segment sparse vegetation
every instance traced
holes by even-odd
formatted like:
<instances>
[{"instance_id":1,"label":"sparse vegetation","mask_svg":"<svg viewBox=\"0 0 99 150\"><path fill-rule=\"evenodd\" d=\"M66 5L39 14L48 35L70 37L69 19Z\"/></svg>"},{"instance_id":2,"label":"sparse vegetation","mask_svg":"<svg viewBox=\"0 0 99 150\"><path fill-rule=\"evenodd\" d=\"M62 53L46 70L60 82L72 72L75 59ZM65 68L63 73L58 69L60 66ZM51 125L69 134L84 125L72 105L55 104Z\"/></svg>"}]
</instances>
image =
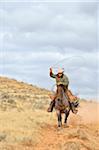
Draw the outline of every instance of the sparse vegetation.
<instances>
[{"instance_id":1,"label":"sparse vegetation","mask_svg":"<svg viewBox=\"0 0 99 150\"><path fill-rule=\"evenodd\" d=\"M44 90L46 89L41 89L35 86L26 84L26 83L21 82L17 82L16 80L7 79L9 78L0 77L0 150L98 150L99 148L99 128L98 113L97 109L98 109L97 103L88 102L81 100L79 111L78 115L75 115L71 114L68 121L69 127L58 130L56 126L56 117L54 113L50 114L46 112L46 110L48 106L50 101L49 97L50 91Z\"/></svg>"}]
</instances>

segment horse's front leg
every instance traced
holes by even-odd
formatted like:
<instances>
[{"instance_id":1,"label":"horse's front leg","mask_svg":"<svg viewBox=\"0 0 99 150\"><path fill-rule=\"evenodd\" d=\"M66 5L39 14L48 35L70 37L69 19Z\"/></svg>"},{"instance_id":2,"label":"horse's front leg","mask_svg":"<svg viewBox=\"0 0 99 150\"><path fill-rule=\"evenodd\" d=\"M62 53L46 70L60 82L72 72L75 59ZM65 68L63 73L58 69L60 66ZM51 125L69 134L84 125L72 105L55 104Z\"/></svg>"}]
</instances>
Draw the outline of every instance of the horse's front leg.
<instances>
[{"instance_id":1,"label":"horse's front leg","mask_svg":"<svg viewBox=\"0 0 99 150\"><path fill-rule=\"evenodd\" d=\"M70 111L71 110L67 110L66 109L65 114L64 124L67 125L67 119L69 115Z\"/></svg>"},{"instance_id":2,"label":"horse's front leg","mask_svg":"<svg viewBox=\"0 0 99 150\"><path fill-rule=\"evenodd\" d=\"M57 113L58 121L58 127L61 127L62 125L62 118L60 110L57 110L56 113Z\"/></svg>"}]
</instances>

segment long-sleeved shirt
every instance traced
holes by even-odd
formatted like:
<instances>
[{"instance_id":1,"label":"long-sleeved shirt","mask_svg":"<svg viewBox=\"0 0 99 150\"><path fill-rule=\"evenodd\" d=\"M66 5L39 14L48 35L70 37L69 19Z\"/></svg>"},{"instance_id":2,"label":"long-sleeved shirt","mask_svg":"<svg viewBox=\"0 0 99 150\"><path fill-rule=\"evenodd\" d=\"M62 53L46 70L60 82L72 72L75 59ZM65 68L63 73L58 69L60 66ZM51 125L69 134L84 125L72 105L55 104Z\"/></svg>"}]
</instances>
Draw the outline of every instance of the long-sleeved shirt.
<instances>
[{"instance_id":1,"label":"long-sleeved shirt","mask_svg":"<svg viewBox=\"0 0 99 150\"><path fill-rule=\"evenodd\" d=\"M69 80L67 76L63 74L62 77L58 77L58 74L53 74L55 73L50 72L50 77L57 79L56 80L56 85L63 85L68 86L69 84Z\"/></svg>"}]
</instances>

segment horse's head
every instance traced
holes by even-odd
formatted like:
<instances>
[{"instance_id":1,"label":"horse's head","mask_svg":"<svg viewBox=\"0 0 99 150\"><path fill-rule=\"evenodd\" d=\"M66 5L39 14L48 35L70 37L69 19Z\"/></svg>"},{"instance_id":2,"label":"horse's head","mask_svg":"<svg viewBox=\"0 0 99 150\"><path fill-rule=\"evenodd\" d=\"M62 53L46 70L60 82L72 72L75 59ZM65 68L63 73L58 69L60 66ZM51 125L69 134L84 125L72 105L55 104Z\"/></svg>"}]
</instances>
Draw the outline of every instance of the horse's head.
<instances>
[{"instance_id":1,"label":"horse's head","mask_svg":"<svg viewBox=\"0 0 99 150\"><path fill-rule=\"evenodd\" d=\"M55 98L56 103L55 104L56 108L59 108L63 109L68 108L66 107L70 105L69 104L68 99L64 90L64 87L60 85L61 86L57 86L57 90L56 99Z\"/></svg>"},{"instance_id":2,"label":"horse's head","mask_svg":"<svg viewBox=\"0 0 99 150\"><path fill-rule=\"evenodd\" d=\"M62 99L64 94L64 90L62 86L60 85L58 86L57 87L57 99Z\"/></svg>"}]
</instances>

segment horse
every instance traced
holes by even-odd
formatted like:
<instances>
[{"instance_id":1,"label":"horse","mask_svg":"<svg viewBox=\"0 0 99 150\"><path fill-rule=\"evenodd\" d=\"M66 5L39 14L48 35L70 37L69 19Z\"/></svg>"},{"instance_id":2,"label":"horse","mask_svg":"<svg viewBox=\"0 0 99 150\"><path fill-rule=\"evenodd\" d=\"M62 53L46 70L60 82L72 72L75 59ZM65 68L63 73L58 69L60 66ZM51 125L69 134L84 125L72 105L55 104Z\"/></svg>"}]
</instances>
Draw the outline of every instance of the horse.
<instances>
[{"instance_id":1,"label":"horse","mask_svg":"<svg viewBox=\"0 0 99 150\"><path fill-rule=\"evenodd\" d=\"M55 107L54 105L55 108L58 120L58 127L61 127L62 125L62 115L64 112L65 116L64 123L66 127L67 125L67 119L70 113L71 110L73 113L74 113L71 105L69 97L67 96L63 85L59 85L58 87L57 85L57 92L55 100ZM79 101L77 98L75 102L73 102L73 105L76 109L79 105Z\"/></svg>"},{"instance_id":2,"label":"horse","mask_svg":"<svg viewBox=\"0 0 99 150\"><path fill-rule=\"evenodd\" d=\"M65 126L67 123L67 119L70 113L71 108L70 105L68 98L65 93L62 85L61 85L57 87L57 95L55 99L55 108L58 120L58 127L61 127L62 125L62 115L64 112L65 116L64 122Z\"/></svg>"},{"instance_id":3,"label":"horse","mask_svg":"<svg viewBox=\"0 0 99 150\"><path fill-rule=\"evenodd\" d=\"M65 127L67 124L67 119L70 113L71 107L70 109L70 104L68 98L65 93L64 88L63 90L63 86L59 85L57 88L57 95L55 99L55 108L58 120L58 127L61 127L62 125L62 114L64 113L65 114L64 123Z\"/></svg>"}]
</instances>

